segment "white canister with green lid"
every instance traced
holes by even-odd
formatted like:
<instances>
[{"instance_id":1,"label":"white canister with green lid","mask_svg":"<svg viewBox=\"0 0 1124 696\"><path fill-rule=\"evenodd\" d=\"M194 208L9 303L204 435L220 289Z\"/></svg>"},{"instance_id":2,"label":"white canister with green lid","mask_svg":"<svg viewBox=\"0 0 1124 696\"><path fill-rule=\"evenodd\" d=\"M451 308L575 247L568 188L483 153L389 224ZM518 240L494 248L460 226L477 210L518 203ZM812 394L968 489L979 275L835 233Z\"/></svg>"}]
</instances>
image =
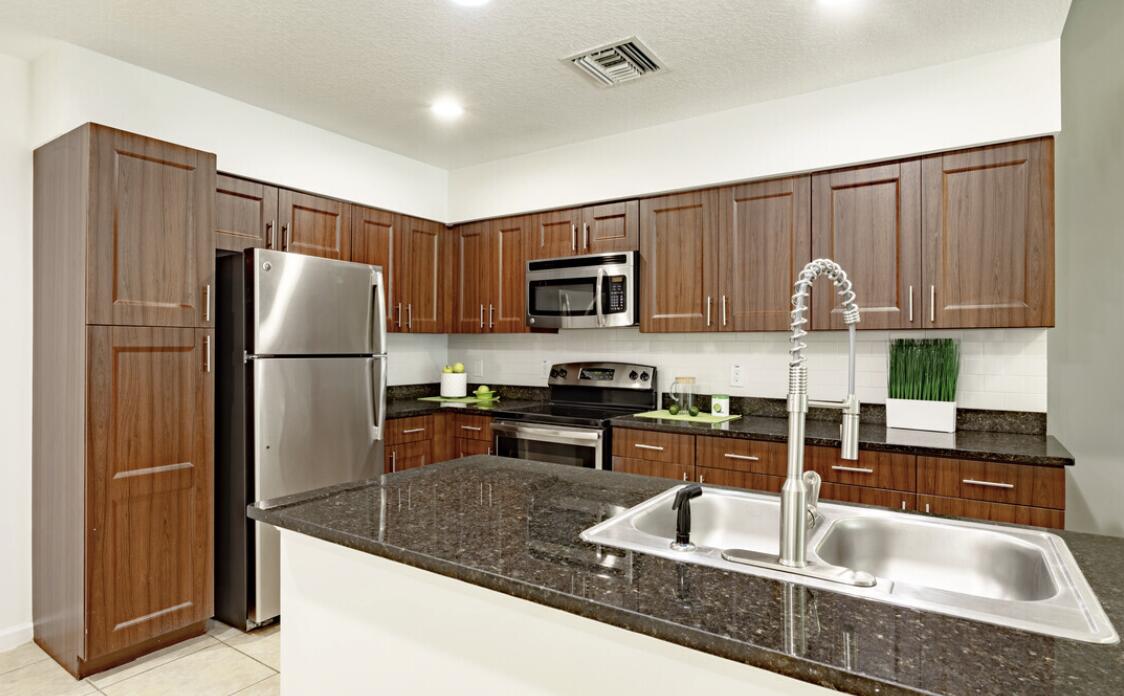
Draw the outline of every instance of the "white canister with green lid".
<instances>
[{"instance_id":1,"label":"white canister with green lid","mask_svg":"<svg viewBox=\"0 0 1124 696\"><path fill-rule=\"evenodd\" d=\"M724 416L729 415L730 403L730 396L723 394L715 394L711 396L711 414L717 416Z\"/></svg>"}]
</instances>

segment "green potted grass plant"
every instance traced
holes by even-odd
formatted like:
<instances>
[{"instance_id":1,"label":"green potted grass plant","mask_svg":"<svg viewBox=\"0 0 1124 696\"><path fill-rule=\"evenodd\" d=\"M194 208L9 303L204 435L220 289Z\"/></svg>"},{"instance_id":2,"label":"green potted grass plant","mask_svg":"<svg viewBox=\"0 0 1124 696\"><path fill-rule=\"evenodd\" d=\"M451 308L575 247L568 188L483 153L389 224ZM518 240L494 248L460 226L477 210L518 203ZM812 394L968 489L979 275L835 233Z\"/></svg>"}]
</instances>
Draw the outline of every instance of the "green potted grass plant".
<instances>
[{"instance_id":1,"label":"green potted grass plant","mask_svg":"<svg viewBox=\"0 0 1124 696\"><path fill-rule=\"evenodd\" d=\"M887 427L942 432L954 432L956 428L956 399L959 370L959 344L953 339L898 339L891 342L887 410Z\"/></svg>"}]
</instances>

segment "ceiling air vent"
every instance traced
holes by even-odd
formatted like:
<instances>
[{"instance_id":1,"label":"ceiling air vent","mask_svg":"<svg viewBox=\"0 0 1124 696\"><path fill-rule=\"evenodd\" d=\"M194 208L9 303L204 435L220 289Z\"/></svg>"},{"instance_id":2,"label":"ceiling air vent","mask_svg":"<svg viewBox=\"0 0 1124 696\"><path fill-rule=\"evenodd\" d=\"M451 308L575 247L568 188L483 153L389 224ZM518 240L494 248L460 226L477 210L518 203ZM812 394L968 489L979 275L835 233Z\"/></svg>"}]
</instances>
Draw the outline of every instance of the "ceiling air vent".
<instances>
[{"instance_id":1,"label":"ceiling air vent","mask_svg":"<svg viewBox=\"0 0 1124 696\"><path fill-rule=\"evenodd\" d=\"M655 58L654 54L635 37L589 50L565 59L603 86L612 86L663 70L663 65Z\"/></svg>"}]
</instances>

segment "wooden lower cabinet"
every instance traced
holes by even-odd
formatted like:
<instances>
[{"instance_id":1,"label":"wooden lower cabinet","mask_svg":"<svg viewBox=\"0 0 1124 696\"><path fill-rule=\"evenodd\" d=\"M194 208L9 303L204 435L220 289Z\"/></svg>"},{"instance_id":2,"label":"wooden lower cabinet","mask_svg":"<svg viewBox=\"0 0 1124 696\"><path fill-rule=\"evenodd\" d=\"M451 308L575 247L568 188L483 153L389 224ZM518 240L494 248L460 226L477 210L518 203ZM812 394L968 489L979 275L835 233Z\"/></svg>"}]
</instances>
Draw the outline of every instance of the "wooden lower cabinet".
<instances>
[{"instance_id":1,"label":"wooden lower cabinet","mask_svg":"<svg viewBox=\"0 0 1124 696\"><path fill-rule=\"evenodd\" d=\"M694 480L699 483L740 488L775 493L779 493L786 478L775 476L700 466L696 466Z\"/></svg>"},{"instance_id":2,"label":"wooden lower cabinet","mask_svg":"<svg viewBox=\"0 0 1124 696\"><path fill-rule=\"evenodd\" d=\"M434 442L432 438L426 440L396 444L387 444L384 454L385 462L384 473L395 473L423 466L434 463L433 448Z\"/></svg>"},{"instance_id":3,"label":"wooden lower cabinet","mask_svg":"<svg viewBox=\"0 0 1124 696\"><path fill-rule=\"evenodd\" d=\"M457 438L472 439L486 442L490 446L492 441L491 416L457 413L452 416L452 426L453 436Z\"/></svg>"},{"instance_id":4,"label":"wooden lower cabinet","mask_svg":"<svg viewBox=\"0 0 1124 696\"><path fill-rule=\"evenodd\" d=\"M889 508L901 511L907 511L916 510L916 497L915 493L860 486L826 483L822 483L820 496L822 500L853 503Z\"/></svg>"},{"instance_id":5,"label":"wooden lower cabinet","mask_svg":"<svg viewBox=\"0 0 1124 696\"><path fill-rule=\"evenodd\" d=\"M612 457L660 462L693 469L695 461L695 436L632 429L614 429L612 440Z\"/></svg>"},{"instance_id":6,"label":"wooden lower cabinet","mask_svg":"<svg viewBox=\"0 0 1124 696\"><path fill-rule=\"evenodd\" d=\"M918 493L949 498L959 498L986 502L1045 508L1065 509L1065 470L1061 467L1038 466L928 457L919 457L918 462Z\"/></svg>"},{"instance_id":7,"label":"wooden lower cabinet","mask_svg":"<svg viewBox=\"0 0 1124 696\"><path fill-rule=\"evenodd\" d=\"M824 483L841 484L854 487L864 487L912 492L916 491L916 456L883 452L860 450L858 460L842 459L839 448L819 447L806 447L806 467L819 473Z\"/></svg>"},{"instance_id":8,"label":"wooden lower cabinet","mask_svg":"<svg viewBox=\"0 0 1124 696\"><path fill-rule=\"evenodd\" d=\"M970 518L995 522L1019 524L1060 529L1064 529L1064 510L995 503L957 498L950 498L926 495L918 495L917 500L917 511L932 514Z\"/></svg>"},{"instance_id":9,"label":"wooden lower cabinet","mask_svg":"<svg viewBox=\"0 0 1124 696\"><path fill-rule=\"evenodd\" d=\"M694 472L694 466L674 462L665 462L612 456L612 471L686 481L693 480Z\"/></svg>"},{"instance_id":10,"label":"wooden lower cabinet","mask_svg":"<svg viewBox=\"0 0 1124 696\"><path fill-rule=\"evenodd\" d=\"M490 441L460 437L454 438L454 449L457 458L475 455L488 455L492 454L492 445Z\"/></svg>"}]
</instances>

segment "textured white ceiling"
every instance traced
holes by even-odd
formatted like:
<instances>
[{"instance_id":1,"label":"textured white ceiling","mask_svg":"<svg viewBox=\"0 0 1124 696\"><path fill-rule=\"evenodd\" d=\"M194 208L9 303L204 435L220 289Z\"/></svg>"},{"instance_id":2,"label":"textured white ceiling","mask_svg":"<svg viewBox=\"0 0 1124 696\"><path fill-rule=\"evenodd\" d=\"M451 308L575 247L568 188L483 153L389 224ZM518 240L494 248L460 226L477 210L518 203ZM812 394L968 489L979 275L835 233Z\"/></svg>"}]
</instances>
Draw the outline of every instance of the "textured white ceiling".
<instances>
[{"instance_id":1,"label":"textured white ceiling","mask_svg":"<svg viewBox=\"0 0 1124 696\"><path fill-rule=\"evenodd\" d=\"M481 8L463 8L447 0L43 0L0 0L0 27L64 40L441 167L454 168L890 73L1059 37L1071 0L748 0L495 0ZM637 34L669 68L665 73L610 89L600 88L557 59L574 52ZM434 122L426 106L443 93L458 97L467 109L466 117L453 125Z\"/></svg>"}]
</instances>

